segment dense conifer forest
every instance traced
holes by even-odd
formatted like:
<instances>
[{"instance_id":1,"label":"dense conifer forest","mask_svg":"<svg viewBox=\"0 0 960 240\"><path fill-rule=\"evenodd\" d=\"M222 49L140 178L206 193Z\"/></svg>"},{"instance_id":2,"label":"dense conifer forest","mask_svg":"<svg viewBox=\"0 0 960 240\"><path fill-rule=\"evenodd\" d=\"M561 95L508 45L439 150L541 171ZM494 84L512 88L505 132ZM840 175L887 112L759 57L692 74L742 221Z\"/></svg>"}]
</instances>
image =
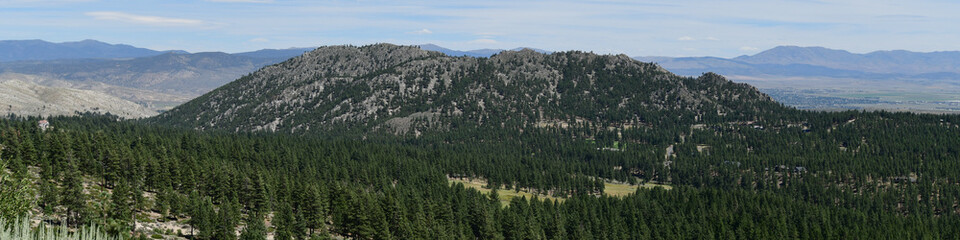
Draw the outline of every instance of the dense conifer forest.
<instances>
[{"instance_id":1,"label":"dense conifer forest","mask_svg":"<svg viewBox=\"0 0 960 240\"><path fill-rule=\"evenodd\" d=\"M653 64L638 62L627 57L574 52L543 54L531 51L507 52L488 58L455 58L410 47L382 44L360 47L328 46L251 74L153 119L122 120L110 115L40 118L9 116L0 121L0 182L0 222L24 224L23 217L76 230L95 225L110 235L126 238L265 239L516 239L959 239L960 226L960 116L881 112L809 112L785 107L748 85L733 83L711 72L696 78L676 76ZM628 194L610 194L607 186L633 186Z\"/></svg>"},{"instance_id":2,"label":"dense conifer forest","mask_svg":"<svg viewBox=\"0 0 960 240\"><path fill-rule=\"evenodd\" d=\"M842 238L960 239L960 184L960 116L875 112L810 112L786 110L778 115L758 116L756 121L701 124L677 123L674 127L612 128L583 125L560 128L505 129L497 127L466 128L420 135L368 135L363 137L198 131L93 115L49 118L51 128L41 129L36 118L9 117L0 122L3 151L2 217L9 219L29 214L45 216L44 221L75 226L98 224L112 234L144 237L150 233L132 232L152 214L191 225L191 230L172 235L196 239L262 239L269 234L278 239L321 239L335 237L366 239L830 239ZM604 181L651 182L673 186L670 190L644 187L625 197L603 195ZM496 192L487 195L448 180L452 177L484 178ZM559 198L555 200L516 198L502 205L497 195L507 191L533 191Z\"/></svg>"}]
</instances>

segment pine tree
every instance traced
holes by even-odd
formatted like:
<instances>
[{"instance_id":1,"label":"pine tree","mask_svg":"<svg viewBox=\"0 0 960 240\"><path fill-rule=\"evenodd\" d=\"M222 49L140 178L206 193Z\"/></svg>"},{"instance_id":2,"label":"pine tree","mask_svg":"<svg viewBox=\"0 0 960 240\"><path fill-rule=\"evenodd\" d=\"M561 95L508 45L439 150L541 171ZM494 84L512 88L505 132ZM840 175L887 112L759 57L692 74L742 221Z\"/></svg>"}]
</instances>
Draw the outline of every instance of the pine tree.
<instances>
[{"instance_id":1,"label":"pine tree","mask_svg":"<svg viewBox=\"0 0 960 240\"><path fill-rule=\"evenodd\" d=\"M196 239L213 239L218 217L213 204L209 197L202 197L195 192L190 195L191 208L189 214L191 218L189 223L192 227L192 233Z\"/></svg>"},{"instance_id":2,"label":"pine tree","mask_svg":"<svg viewBox=\"0 0 960 240\"><path fill-rule=\"evenodd\" d=\"M110 210L107 216L117 224L123 226L118 231L127 231L131 225L133 220L133 214L134 212L132 208L134 204L132 194L129 184L124 180L122 180L116 184L112 192L111 199Z\"/></svg>"},{"instance_id":3,"label":"pine tree","mask_svg":"<svg viewBox=\"0 0 960 240\"><path fill-rule=\"evenodd\" d=\"M34 206L34 192L28 180L23 178L17 179L7 172L6 162L0 157L0 219L17 219L27 214Z\"/></svg>"},{"instance_id":4,"label":"pine tree","mask_svg":"<svg viewBox=\"0 0 960 240\"><path fill-rule=\"evenodd\" d=\"M307 187L307 197L304 211L306 227L309 229L310 234L313 234L316 230L325 228L326 212L326 207L325 198L317 186Z\"/></svg>"},{"instance_id":5,"label":"pine tree","mask_svg":"<svg viewBox=\"0 0 960 240\"><path fill-rule=\"evenodd\" d=\"M86 222L87 218L86 195L84 192L82 176L74 159L68 158L67 164L62 182L64 186L61 193L62 198L60 203L66 208L67 218L67 222L74 227Z\"/></svg>"},{"instance_id":6,"label":"pine tree","mask_svg":"<svg viewBox=\"0 0 960 240\"><path fill-rule=\"evenodd\" d=\"M253 213L248 216L246 222L246 226L242 232L239 239L242 240L262 240L266 239L267 234L267 230L265 225L264 220L260 213Z\"/></svg>"},{"instance_id":7,"label":"pine tree","mask_svg":"<svg viewBox=\"0 0 960 240\"><path fill-rule=\"evenodd\" d=\"M224 240L231 240L236 239L235 231L237 224L237 217L239 216L234 215L234 205L230 202L226 202L221 205L219 211L217 212L217 216L214 233L213 239Z\"/></svg>"},{"instance_id":8,"label":"pine tree","mask_svg":"<svg viewBox=\"0 0 960 240\"><path fill-rule=\"evenodd\" d=\"M289 240L295 238L294 227L295 221L295 216L292 208L289 203L284 202L280 204L275 213L276 217L274 219L274 226L276 226L275 237L274 239L279 240Z\"/></svg>"},{"instance_id":9,"label":"pine tree","mask_svg":"<svg viewBox=\"0 0 960 240\"><path fill-rule=\"evenodd\" d=\"M56 184L53 179L46 179L40 178L40 198L39 205L42 209L45 214L53 214L56 208L60 203L60 192L59 188Z\"/></svg>"}]
</instances>

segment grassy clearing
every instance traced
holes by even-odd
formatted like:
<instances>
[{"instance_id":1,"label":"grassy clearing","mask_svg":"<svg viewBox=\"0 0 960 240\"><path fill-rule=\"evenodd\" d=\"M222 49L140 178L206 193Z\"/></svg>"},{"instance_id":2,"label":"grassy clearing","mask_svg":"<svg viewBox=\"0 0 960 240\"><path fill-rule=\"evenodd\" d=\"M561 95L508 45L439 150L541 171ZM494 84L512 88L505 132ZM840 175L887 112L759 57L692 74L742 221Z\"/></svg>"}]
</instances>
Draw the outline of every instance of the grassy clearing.
<instances>
[{"instance_id":1,"label":"grassy clearing","mask_svg":"<svg viewBox=\"0 0 960 240\"><path fill-rule=\"evenodd\" d=\"M526 191L506 190L501 189L497 192L499 196L500 201L502 206L507 206L513 198L524 197L530 199L535 196L540 199L558 200L562 202L565 199L544 195L538 194L534 194ZM482 193L489 195L493 190L484 186L487 184L481 181L473 180L450 179L451 184L461 183L467 188L472 188L476 189Z\"/></svg>"},{"instance_id":2,"label":"grassy clearing","mask_svg":"<svg viewBox=\"0 0 960 240\"><path fill-rule=\"evenodd\" d=\"M620 197L626 196L635 193L638 188L650 188L661 187L668 191L673 188L668 185L650 183L646 183L641 185L632 185L624 183L611 183L605 183L604 194L609 196ZM503 206L507 206L513 198L524 197L530 199L535 196L540 199L557 200L561 202L565 200L564 198L559 198L540 194L536 194L525 191L507 190L501 190L498 191L500 201ZM451 184L461 183L467 188L473 188L485 194L490 194L493 190L484 186L487 184L481 180L467 180L450 178L449 180Z\"/></svg>"},{"instance_id":3,"label":"grassy clearing","mask_svg":"<svg viewBox=\"0 0 960 240\"><path fill-rule=\"evenodd\" d=\"M641 185L632 185L624 183L605 183L604 192L605 195L620 197L629 195L635 193L638 188L650 188L661 187L668 191L673 188L668 185L649 183L645 183Z\"/></svg>"}]
</instances>

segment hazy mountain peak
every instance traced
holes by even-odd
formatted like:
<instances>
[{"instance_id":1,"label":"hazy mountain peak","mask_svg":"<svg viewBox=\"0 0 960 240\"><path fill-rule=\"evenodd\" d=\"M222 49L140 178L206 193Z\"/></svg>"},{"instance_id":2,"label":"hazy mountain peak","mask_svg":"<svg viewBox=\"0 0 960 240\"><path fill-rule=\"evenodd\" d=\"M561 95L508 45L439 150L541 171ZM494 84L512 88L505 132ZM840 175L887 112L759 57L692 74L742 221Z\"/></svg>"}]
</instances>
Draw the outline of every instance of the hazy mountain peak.
<instances>
[{"instance_id":1,"label":"hazy mountain peak","mask_svg":"<svg viewBox=\"0 0 960 240\"><path fill-rule=\"evenodd\" d=\"M459 56L482 57L489 57L507 50L501 49L479 49L464 51L450 49L446 48L433 44L427 44L419 45L420 48L424 50L441 52L449 56L453 56L455 57ZM508 50L511 51L521 51L525 49L528 49L536 52L548 54L553 53L550 51L535 48L523 47L519 47Z\"/></svg>"},{"instance_id":2,"label":"hazy mountain peak","mask_svg":"<svg viewBox=\"0 0 960 240\"><path fill-rule=\"evenodd\" d=\"M0 41L0 62L7 61L42 60L71 59L104 59L141 57L158 55L163 52L143 48L139 48L128 45L120 44L111 44L89 39L75 42L53 43L41 40L12 40Z\"/></svg>"},{"instance_id":3,"label":"hazy mountain peak","mask_svg":"<svg viewBox=\"0 0 960 240\"><path fill-rule=\"evenodd\" d=\"M838 69L878 73L889 73L912 74L946 72L960 72L960 52L944 52L922 53L902 50L884 51L877 51L865 54L852 53L844 50L839 50L819 47L779 46L751 56L743 56L732 59L752 64L766 64L783 65L800 64Z\"/></svg>"},{"instance_id":4,"label":"hazy mountain peak","mask_svg":"<svg viewBox=\"0 0 960 240\"><path fill-rule=\"evenodd\" d=\"M846 60L856 56L849 52L842 50L838 50L821 47L779 46L751 56L739 57L735 59L738 60L754 63L777 64L809 63L825 61L829 59Z\"/></svg>"}]
</instances>

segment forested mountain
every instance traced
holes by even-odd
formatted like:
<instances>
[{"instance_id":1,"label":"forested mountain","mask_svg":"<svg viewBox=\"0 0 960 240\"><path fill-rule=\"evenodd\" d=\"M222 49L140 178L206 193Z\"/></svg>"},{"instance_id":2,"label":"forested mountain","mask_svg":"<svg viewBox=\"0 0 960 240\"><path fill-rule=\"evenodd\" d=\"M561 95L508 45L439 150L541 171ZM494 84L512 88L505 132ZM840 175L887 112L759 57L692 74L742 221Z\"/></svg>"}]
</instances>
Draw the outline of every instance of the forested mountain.
<instances>
[{"instance_id":1,"label":"forested mountain","mask_svg":"<svg viewBox=\"0 0 960 240\"><path fill-rule=\"evenodd\" d=\"M454 57L418 48L380 44L361 47L343 46L325 47L252 73L159 116L139 122L95 115L41 119L13 116L0 120L0 167L0 199L0 219L32 215L35 221L74 227L97 223L111 234L127 237L181 239L722 239L960 239L960 116L879 112L810 112L784 107L749 85L733 83L712 72L695 78L676 76L654 65L625 57L574 52L543 54L528 50L503 52L488 58ZM631 191L613 194L612 189L626 186Z\"/></svg>"},{"instance_id":2,"label":"forested mountain","mask_svg":"<svg viewBox=\"0 0 960 240\"><path fill-rule=\"evenodd\" d=\"M224 129L232 131L255 131L259 130L289 132L320 131L383 131L401 134L473 126L520 127L588 124L613 127L659 125L668 123L731 120L752 120L762 112L772 112L784 109L749 85L733 83L716 74L706 74L697 78L679 77L652 64L639 62L623 55L598 55L582 52L538 53L531 50L505 51L488 58L453 57L415 47L379 44L361 47L343 46L324 47L282 63L264 68L158 116L154 121L200 129Z\"/></svg>"},{"instance_id":3,"label":"forested mountain","mask_svg":"<svg viewBox=\"0 0 960 240\"><path fill-rule=\"evenodd\" d=\"M74 42L53 43L41 40L2 40L0 43L0 62L13 61L38 60L79 59L102 59L125 58L132 58L159 55L165 52L158 51L121 44L110 44L94 40L86 40Z\"/></svg>"}]
</instances>

